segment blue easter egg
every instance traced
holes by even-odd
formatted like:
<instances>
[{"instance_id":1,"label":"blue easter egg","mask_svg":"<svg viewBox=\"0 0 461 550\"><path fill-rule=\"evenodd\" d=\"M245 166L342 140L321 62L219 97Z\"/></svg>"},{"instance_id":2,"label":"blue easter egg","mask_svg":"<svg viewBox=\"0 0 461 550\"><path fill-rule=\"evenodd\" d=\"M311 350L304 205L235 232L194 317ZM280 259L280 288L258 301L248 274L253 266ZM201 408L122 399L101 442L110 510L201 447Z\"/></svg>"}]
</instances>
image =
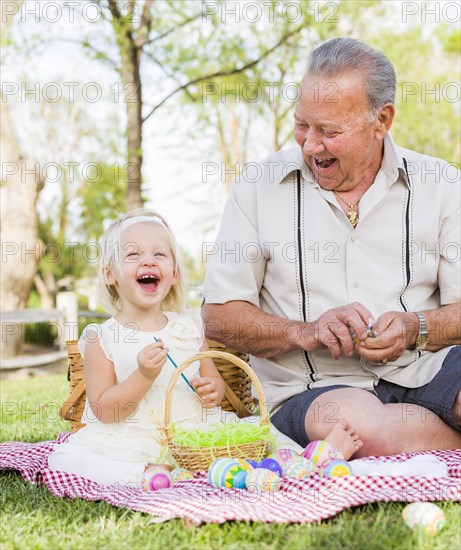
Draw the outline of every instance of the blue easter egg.
<instances>
[{"instance_id":1,"label":"blue easter egg","mask_svg":"<svg viewBox=\"0 0 461 550\"><path fill-rule=\"evenodd\" d=\"M282 475L282 469L280 465L275 459L271 458L264 458L258 463L257 468L262 468L270 470L276 473L280 476Z\"/></svg>"},{"instance_id":2,"label":"blue easter egg","mask_svg":"<svg viewBox=\"0 0 461 550\"><path fill-rule=\"evenodd\" d=\"M250 459L246 459L244 460L254 468L257 468L258 463L254 460Z\"/></svg>"},{"instance_id":3,"label":"blue easter egg","mask_svg":"<svg viewBox=\"0 0 461 550\"><path fill-rule=\"evenodd\" d=\"M323 477L338 477L348 475L352 475L352 470L350 465L347 461L338 459L334 459L319 470L319 475Z\"/></svg>"},{"instance_id":4,"label":"blue easter egg","mask_svg":"<svg viewBox=\"0 0 461 550\"><path fill-rule=\"evenodd\" d=\"M246 485L246 480L248 472L243 470L238 472L233 476L233 488L240 489L245 489Z\"/></svg>"}]
</instances>

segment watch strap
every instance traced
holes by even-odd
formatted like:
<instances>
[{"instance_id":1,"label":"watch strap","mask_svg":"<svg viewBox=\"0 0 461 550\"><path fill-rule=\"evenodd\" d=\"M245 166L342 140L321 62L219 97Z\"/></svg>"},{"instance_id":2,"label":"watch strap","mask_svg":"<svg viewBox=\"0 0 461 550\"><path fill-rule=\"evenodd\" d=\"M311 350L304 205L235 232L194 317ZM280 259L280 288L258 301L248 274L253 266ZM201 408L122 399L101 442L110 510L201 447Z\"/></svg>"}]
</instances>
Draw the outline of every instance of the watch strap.
<instances>
[{"instance_id":1,"label":"watch strap","mask_svg":"<svg viewBox=\"0 0 461 550\"><path fill-rule=\"evenodd\" d=\"M426 319L424 315L420 312L415 312L419 322L419 326L418 333L416 341L416 350L423 350L426 348L428 341L428 332L427 328Z\"/></svg>"}]
</instances>

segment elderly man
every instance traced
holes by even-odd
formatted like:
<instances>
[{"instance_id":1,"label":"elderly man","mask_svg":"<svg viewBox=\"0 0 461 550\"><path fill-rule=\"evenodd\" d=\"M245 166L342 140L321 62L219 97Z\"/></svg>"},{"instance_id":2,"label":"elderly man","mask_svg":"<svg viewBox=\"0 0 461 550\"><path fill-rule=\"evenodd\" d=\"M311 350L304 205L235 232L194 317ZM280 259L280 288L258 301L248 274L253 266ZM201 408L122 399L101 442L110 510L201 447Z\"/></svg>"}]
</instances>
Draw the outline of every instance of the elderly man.
<instances>
[{"instance_id":1,"label":"elderly man","mask_svg":"<svg viewBox=\"0 0 461 550\"><path fill-rule=\"evenodd\" d=\"M311 54L295 112L295 147L270 156L235 182L225 209L215 249L209 263L202 312L209 337L251 354L251 363L261 379L271 410L273 424L304 447L311 440L324 438L337 421L346 421L359 433L364 444L356 456L459 447L461 443L461 388L460 173L446 162L397 147L388 133L395 115L395 72L387 56L356 40L341 38L323 43Z\"/></svg>"}]
</instances>

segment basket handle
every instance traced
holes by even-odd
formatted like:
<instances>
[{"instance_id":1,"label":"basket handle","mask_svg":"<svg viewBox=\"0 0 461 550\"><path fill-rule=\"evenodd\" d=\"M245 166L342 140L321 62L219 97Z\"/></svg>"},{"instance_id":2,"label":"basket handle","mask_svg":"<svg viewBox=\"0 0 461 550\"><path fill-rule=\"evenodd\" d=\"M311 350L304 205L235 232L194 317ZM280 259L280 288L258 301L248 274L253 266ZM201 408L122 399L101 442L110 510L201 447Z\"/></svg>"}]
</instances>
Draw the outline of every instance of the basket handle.
<instances>
[{"instance_id":1,"label":"basket handle","mask_svg":"<svg viewBox=\"0 0 461 550\"><path fill-rule=\"evenodd\" d=\"M75 388L71 394L68 399L62 406L60 409L59 414L64 420L70 420L68 416L70 409L74 406L85 390L84 380L81 380Z\"/></svg>"},{"instance_id":2,"label":"basket handle","mask_svg":"<svg viewBox=\"0 0 461 550\"><path fill-rule=\"evenodd\" d=\"M261 414L261 424L269 424L269 419L267 411L266 402L261 383L253 370L248 364L236 356L226 352L214 351L209 350L197 353L186 360L176 369L172 376L167 389L166 394L164 418L164 427L165 431L169 431L170 418L173 390L178 378L184 370L196 361L207 358L219 358L232 363L243 370L249 376L255 387L259 401Z\"/></svg>"}]
</instances>

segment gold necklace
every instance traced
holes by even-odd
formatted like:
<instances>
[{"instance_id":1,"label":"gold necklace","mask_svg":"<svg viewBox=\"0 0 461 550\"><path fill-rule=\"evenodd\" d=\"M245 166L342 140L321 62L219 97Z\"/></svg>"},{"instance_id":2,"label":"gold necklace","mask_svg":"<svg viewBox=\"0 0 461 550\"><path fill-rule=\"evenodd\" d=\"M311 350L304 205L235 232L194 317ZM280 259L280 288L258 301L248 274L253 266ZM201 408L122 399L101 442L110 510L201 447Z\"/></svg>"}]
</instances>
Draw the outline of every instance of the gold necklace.
<instances>
[{"instance_id":1,"label":"gold necklace","mask_svg":"<svg viewBox=\"0 0 461 550\"><path fill-rule=\"evenodd\" d=\"M357 206L363 195L364 194L361 195L357 201L351 204L340 195L337 191L333 190L333 193L343 202L349 207L349 211L346 214L352 227L354 228L357 226L359 218L358 212L358 208L356 212L355 207Z\"/></svg>"}]
</instances>

